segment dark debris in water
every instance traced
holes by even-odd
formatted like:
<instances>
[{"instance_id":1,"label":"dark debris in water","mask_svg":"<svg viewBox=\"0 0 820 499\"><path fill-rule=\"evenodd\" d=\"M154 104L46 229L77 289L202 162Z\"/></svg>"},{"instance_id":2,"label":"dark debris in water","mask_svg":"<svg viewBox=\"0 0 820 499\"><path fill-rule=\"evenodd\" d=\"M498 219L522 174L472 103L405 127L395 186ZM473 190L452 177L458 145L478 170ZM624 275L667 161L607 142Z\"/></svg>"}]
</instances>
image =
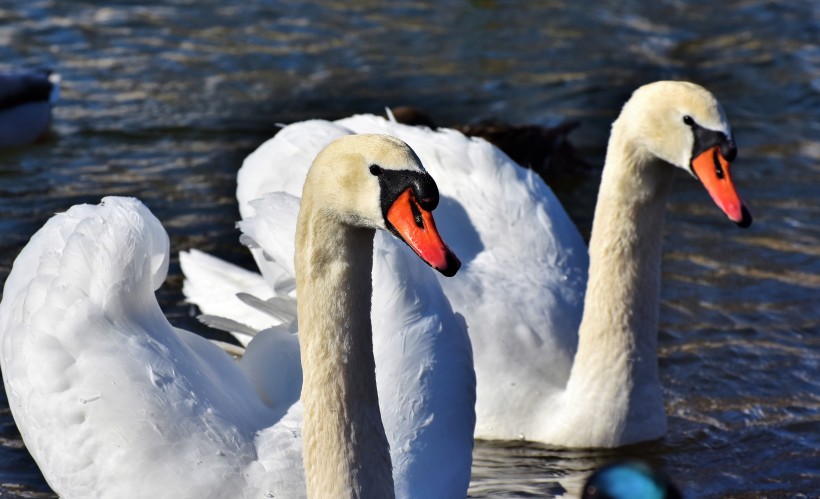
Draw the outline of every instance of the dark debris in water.
<instances>
[{"instance_id":1,"label":"dark debris in water","mask_svg":"<svg viewBox=\"0 0 820 499\"><path fill-rule=\"evenodd\" d=\"M593 167L579 156L575 148L568 139L569 134L581 124L577 121L566 121L552 127L529 124L512 124L495 119L469 124L447 124L446 126L457 130L470 137L480 137L495 145L520 165L533 170L556 192L563 192L571 189L593 172ZM435 128L439 126L431 116L421 109L409 106L400 106L391 110L397 121L405 124Z\"/></svg>"}]
</instances>

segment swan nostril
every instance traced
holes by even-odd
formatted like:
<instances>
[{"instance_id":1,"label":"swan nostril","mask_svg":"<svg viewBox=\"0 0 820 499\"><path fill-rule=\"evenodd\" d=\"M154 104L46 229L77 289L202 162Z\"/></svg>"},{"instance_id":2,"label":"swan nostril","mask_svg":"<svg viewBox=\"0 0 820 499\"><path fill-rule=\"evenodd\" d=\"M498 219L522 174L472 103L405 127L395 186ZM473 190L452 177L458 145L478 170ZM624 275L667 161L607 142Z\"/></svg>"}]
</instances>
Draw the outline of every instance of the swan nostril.
<instances>
[{"instance_id":1,"label":"swan nostril","mask_svg":"<svg viewBox=\"0 0 820 499\"><path fill-rule=\"evenodd\" d=\"M724 179L724 171L722 166L720 160L717 149L714 149L713 155L713 159L715 170L716 177L719 179Z\"/></svg>"},{"instance_id":2,"label":"swan nostril","mask_svg":"<svg viewBox=\"0 0 820 499\"><path fill-rule=\"evenodd\" d=\"M416 226L421 229L424 229L424 224L421 212L420 211L418 205L411 200L410 204L411 210Z\"/></svg>"}]
</instances>

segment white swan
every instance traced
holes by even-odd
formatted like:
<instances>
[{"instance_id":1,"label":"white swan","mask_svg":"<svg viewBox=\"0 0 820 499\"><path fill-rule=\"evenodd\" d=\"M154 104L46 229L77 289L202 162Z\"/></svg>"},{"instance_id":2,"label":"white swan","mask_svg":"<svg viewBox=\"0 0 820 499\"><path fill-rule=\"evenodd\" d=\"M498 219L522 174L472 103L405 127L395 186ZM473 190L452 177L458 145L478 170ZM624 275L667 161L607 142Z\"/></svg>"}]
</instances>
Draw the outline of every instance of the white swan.
<instances>
[{"instance_id":1,"label":"white swan","mask_svg":"<svg viewBox=\"0 0 820 499\"><path fill-rule=\"evenodd\" d=\"M429 211L439 202L435 185L408 146L391 137L358 135L336 141L319 153L306 183L297 229L296 282L299 293L301 364L305 366L301 403L276 403L259 394L250 372L254 370L254 344L249 345L246 358L237 363L203 338L171 327L162 315L153 293L165 278L168 262L168 238L158 221L139 201L126 198L105 198L100 206L80 205L52 218L31 240L18 257L6 282L0 310L0 360L10 407L25 442L50 485L63 497L303 497L306 489L309 497L392 497L391 461L378 406L370 326L372 243L375 229L390 229L433 266L452 276L459 264L438 236ZM293 336L275 328L256 337L263 344L278 343L285 361L294 351ZM292 377L293 361L274 366L265 363L270 376ZM306 473L302 473L302 443Z\"/></svg>"},{"instance_id":2,"label":"white swan","mask_svg":"<svg viewBox=\"0 0 820 499\"><path fill-rule=\"evenodd\" d=\"M60 76L46 69L27 70L15 69L0 72L0 148L25 145L35 141L47 130L51 122L52 108L58 99Z\"/></svg>"},{"instance_id":3,"label":"white swan","mask_svg":"<svg viewBox=\"0 0 820 499\"><path fill-rule=\"evenodd\" d=\"M462 317L454 315L434 274L405 245L381 231L374 240L372 323L374 330L373 340L380 407L391 450L397 494L402 497L448 498L465 494L471 473L473 433L475 425L475 379L471 346ZM315 154L333 140L349 135L350 131L326 122L315 122L308 133L283 131L246 161L240 181L243 240L248 244L265 278L197 251L180 253L180 262L186 277L184 291L189 300L200 305L212 325L243 334L271 327L292 331L296 305L293 268L298 200L310 162L306 154ZM278 344L262 345L257 335L251 357L263 360L277 354ZM259 393L282 392L280 386L268 387L276 378L265 374L254 378ZM246 344L251 336L238 333L238 338ZM213 317L230 318L228 323Z\"/></svg>"},{"instance_id":4,"label":"white swan","mask_svg":"<svg viewBox=\"0 0 820 499\"><path fill-rule=\"evenodd\" d=\"M477 381L476 437L484 439L526 439L560 446L611 447L661 437L667 430L658 373L656 349L663 212L676 166L699 178L723 212L742 226L752 222L731 181L728 162L734 158L735 148L729 125L718 102L702 87L686 82L659 82L638 88L613 125L591 241L591 266L581 237L552 192L540 181L483 140L469 139L451 130L404 126L373 116L356 116L334 122L308 121L288 126L248 157L239 173L237 195L243 215L253 210L247 201L268 190L297 191L305 166L293 172L273 168L276 164L301 165L332 136L348 133L388 133L410 143L437 182L442 196L440 226L465 264L456 280L439 280L455 310L466 317L473 348ZM207 311L215 305L201 294L191 299ZM240 313L241 307L226 304L220 314ZM589 267L589 291L584 302Z\"/></svg>"}]
</instances>

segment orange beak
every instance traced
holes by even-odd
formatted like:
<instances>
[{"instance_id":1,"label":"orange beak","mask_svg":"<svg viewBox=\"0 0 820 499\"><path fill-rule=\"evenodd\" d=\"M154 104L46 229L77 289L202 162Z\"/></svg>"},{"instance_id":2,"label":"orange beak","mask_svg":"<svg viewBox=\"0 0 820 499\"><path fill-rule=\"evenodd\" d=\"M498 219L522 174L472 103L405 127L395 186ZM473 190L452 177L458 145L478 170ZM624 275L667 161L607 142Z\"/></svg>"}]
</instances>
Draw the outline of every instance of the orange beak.
<instances>
[{"instance_id":1,"label":"orange beak","mask_svg":"<svg viewBox=\"0 0 820 499\"><path fill-rule=\"evenodd\" d=\"M737 192L730 174L730 164L721 153L719 146L715 146L703 152L692 161L693 170L719 208L733 221L741 227L748 227L752 222L752 216Z\"/></svg>"},{"instance_id":2,"label":"orange beak","mask_svg":"<svg viewBox=\"0 0 820 499\"><path fill-rule=\"evenodd\" d=\"M450 277L456 274L461 264L459 260L443 241L437 230L432 213L422 208L414 196L412 188L407 188L393 203L388 210L386 217L392 229L402 240L408 244L421 259L444 275Z\"/></svg>"}]
</instances>

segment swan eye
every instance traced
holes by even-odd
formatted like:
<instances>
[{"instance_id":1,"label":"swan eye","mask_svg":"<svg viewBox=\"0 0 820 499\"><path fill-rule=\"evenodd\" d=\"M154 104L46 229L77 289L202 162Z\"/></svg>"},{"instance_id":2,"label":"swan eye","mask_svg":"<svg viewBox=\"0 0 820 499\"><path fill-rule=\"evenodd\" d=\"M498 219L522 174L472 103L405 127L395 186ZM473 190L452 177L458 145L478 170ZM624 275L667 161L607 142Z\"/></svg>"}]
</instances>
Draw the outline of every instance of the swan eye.
<instances>
[{"instance_id":1,"label":"swan eye","mask_svg":"<svg viewBox=\"0 0 820 499\"><path fill-rule=\"evenodd\" d=\"M369 168L370 173L375 176L379 176L383 173L383 169L379 166L375 164L371 164Z\"/></svg>"},{"instance_id":2,"label":"swan eye","mask_svg":"<svg viewBox=\"0 0 820 499\"><path fill-rule=\"evenodd\" d=\"M695 125L694 124L694 121L692 117L688 115L686 115L683 117L683 121L686 125L691 126Z\"/></svg>"}]
</instances>

